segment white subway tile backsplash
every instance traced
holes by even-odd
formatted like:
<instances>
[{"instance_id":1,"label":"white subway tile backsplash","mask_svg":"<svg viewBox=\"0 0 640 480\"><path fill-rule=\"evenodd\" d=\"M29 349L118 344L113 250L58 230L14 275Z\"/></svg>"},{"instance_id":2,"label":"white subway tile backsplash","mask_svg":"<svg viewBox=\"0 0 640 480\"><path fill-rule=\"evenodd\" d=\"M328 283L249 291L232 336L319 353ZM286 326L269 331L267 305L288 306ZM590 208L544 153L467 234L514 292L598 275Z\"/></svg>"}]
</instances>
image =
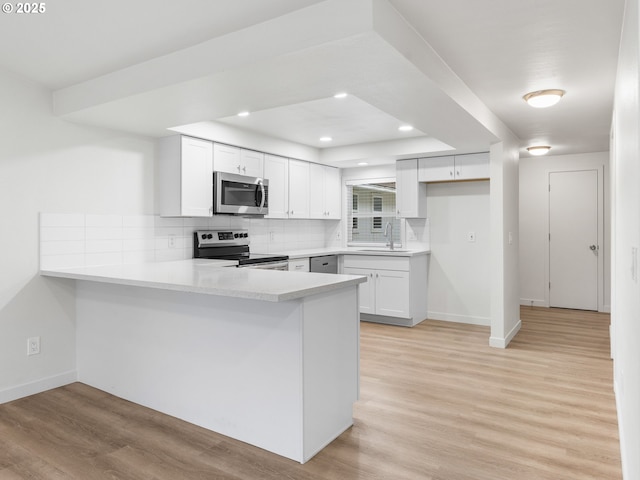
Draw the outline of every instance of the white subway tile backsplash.
<instances>
[{"instance_id":1,"label":"white subway tile backsplash","mask_svg":"<svg viewBox=\"0 0 640 480\"><path fill-rule=\"evenodd\" d=\"M251 250L256 253L267 253L341 245L341 240L335 240L335 232L342 227L340 221L271 219L225 216L216 216L212 218L165 218L149 215L48 214L40 214L41 268L61 268L88 265L99 265L188 259L193 257L193 231L200 229L221 229L242 228L250 231ZM414 229L419 238L425 237L424 228L417 224ZM169 246L171 237L173 245Z\"/></svg>"},{"instance_id":2,"label":"white subway tile backsplash","mask_svg":"<svg viewBox=\"0 0 640 480\"><path fill-rule=\"evenodd\" d=\"M154 227L124 227L122 230L122 239L147 239L153 238L154 234Z\"/></svg>"},{"instance_id":3,"label":"white subway tile backsplash","mask_svg":"<svg viewBox=\"0 0 640 480\"><path fill-rule=\"evenodd\" d=\"M155 250L133 251L128 251L124 250L122 256L122 264L134 264L154 262L155 260Z\"/></svg>"},{"instance_id":4,"label":"white subway tile backsplash","mask_svg":"<svg viewBox=\"0 0 640 480\"><path fill-rule=\"evenodd\" d=\"M40 255L57 255L80 254L85 254L85 243L83 239L82 241L42 241L40 247Z\"/></svg>"},{"instance_id":5,"label":"white subway tile backsplash","mask_svg":"<svg viewBox=\"0 0 640 480\"><path fill-rule=\"evenodd\" d=\"M108 239L104 240L87 240L85 243L85 250L87 254L100 253L121 253L123 249L123 243L122 239Z\"/></svg>"},{"instance_id":6,"label":"white subway tile backsplash","mask_svg":"<svg viewBox=\"0 0 640 480\"><path fill-rule=\"evenodd\" d=\"M40 269L44 270L64 268L71 268L85 265L85 254L69 254L67 255L41 255L40 260Z\"/></svg>"},{"instance_id":7,"label":"white subway tile backsplash","mask_svg":"<svg viewBox=\"0 0 640 480\"><path fill-rule=\"evenodd\" d=\"M69 214L47 213L40 213L40 227L85 227L85 214Z\"/></svg>"},{"instance_id":8,"label":"white subway tile backsplash","mask_svg":"<svg viewBox=\"0 0 640 480\"><path fill-rule=\"evenodd\" d=\"M122 239L123 233L122 227L93 227L87 226L85 230L85 236L86 240L105 240L109 239L111 240Z\"/></svg>"},{"instance_id":9,"label":"white subway tile backsplash","mask_svg":"<svg viewBox=\"0 0 640 480\"><path fill-rule=\"evenodd\" d=\"M168 217L162 217L156 216L154 220L154 225L156 228L171 227L178 227L182 228L184 225L184 218Z\"/></svg>"},{"instance_id":10,"label":"white subway tile backsplash","mask_svg":"<svg viewBox=\"0 0 640 480\"><path fill-rule=\"evenodd\" d=\"M155 249L155 242L153 238L149 237L150 238L141 238L123 239L122 244L122 248L124 252L145 251L149 251L153 252Z\"/></svg>"},{"instance_id":11,"label":"white subway tile backsplash","mask_svg":"<svg viewBox=\"0 0 640 480\"><path fill-rule=\"evenodd\" d=\"M85 230L84 226L78 227L59 226L55 227L51 226L41 226L40 233L40 241L80 241L84 241L85 237Z\"/></svg>"},{"instance_id":12,"label":"white subway tile backsplash","mask_svg":"<svg viewBox=\"0 0 640 480\"><path fill-rule=\"evenodd\" d=\"M85 223L86 227L122 227L123 221L123 217L119 215L105 215L87 214L85 217Z\"/></svg>"},{"instance_id":13,"label":"white subway tile backsplash","mask_svg":"<svg viewBox=\"0 0 640 480\"><path fill-rule=\"evenodd\" d=\"M122 226L126 228L133 227L137 227L150 228L155 226L155 217L152 215L128 215L122 217Z\"/></svg>"},{"instance_id":14,"label":"white subway tile backsplash","mask_svg":"<svg viewBox=\"0 0 640 480\"><path fill-rule=\"evenodd\" d=\"M85 254L85 266L115 265L122 264L122 251L117 252L95 253L89 253Z\"/></svg>"}]
</instances>

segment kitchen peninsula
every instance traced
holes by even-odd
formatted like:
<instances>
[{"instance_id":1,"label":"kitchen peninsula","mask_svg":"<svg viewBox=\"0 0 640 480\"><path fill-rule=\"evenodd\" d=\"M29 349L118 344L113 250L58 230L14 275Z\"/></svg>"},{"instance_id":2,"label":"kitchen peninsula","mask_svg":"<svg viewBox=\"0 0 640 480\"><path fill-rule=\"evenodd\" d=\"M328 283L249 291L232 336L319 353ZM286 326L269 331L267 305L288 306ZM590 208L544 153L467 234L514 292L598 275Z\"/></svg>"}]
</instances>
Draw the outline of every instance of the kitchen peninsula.
<instances>
[{"instance_id":1,"label":"kitchen peninsula","mask_svg":"<svg viewBox=\"0 0 640 480\"><path fill-rule=\"evenodd\" d=\"M77 336L76 345L78 381L126 399L303 463L352 425L352 408L359 395L359 337L358 284L365 281L364 277L231 268L224 268L228 261L186 260L173 262L41 270L43 276L75 280Z\"/></svg>"}]
</instances>

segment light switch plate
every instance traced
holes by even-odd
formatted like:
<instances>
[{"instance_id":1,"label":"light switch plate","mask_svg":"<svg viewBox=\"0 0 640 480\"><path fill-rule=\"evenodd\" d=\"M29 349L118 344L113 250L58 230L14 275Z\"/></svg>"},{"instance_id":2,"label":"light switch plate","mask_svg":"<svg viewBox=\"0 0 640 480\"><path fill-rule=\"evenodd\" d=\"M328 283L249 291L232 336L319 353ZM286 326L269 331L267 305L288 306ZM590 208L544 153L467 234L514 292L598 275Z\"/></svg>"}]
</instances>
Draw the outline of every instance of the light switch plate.
<instances>
[{"instance_id":1,"label":"light switch plate","mask_svg":"<svg viewBox=\"0 0 640 480\"><path fill-rule=\"evenodd\" d=\"M474 243L476 240L476 236L475 232L471 231L467 233L467 241L471 243Z\"/></svg>"}]
</instances>

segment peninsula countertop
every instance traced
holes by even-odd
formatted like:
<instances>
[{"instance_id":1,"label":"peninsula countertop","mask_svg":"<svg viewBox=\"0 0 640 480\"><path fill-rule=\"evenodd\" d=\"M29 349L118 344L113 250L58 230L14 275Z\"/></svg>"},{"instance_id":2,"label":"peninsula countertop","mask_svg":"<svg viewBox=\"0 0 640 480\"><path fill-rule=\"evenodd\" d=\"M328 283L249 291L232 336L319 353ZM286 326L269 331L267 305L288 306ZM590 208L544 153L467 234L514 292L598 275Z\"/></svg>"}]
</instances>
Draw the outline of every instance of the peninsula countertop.
<instances>
[{"instance_id":1,"label":"peninsula countertop","mask_svg":"<svg viewBox=\"0 0 640 480\"><path fill-rule=\"evenodd\" d=\"M365 277L358 276L254 269L248 268L225 268L238 264L233 261L194 259L188 260L120 265L96 266L41 270L40 274L44 276L169 290L277 302L293 300L358 284L367 281Z\"/></svg>"}]
</instances>

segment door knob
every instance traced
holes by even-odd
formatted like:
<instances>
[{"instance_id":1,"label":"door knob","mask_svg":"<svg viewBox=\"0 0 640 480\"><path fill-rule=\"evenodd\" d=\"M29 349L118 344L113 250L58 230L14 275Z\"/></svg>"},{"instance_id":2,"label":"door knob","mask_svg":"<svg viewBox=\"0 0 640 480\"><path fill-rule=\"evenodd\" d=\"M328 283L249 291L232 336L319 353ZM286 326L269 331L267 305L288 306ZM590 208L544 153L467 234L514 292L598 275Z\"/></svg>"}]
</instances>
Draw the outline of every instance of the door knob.
<instances>
[{"instance_id":1,"label":"door knob","mask_svg":"<svg viewBox=\"0 0 640 480\"><path fill-rule=\"evenodd\" d=\"M597 247L596 245L590 245L590 250L594 251L598 248Z\"/></svg>"}]
</instances>

